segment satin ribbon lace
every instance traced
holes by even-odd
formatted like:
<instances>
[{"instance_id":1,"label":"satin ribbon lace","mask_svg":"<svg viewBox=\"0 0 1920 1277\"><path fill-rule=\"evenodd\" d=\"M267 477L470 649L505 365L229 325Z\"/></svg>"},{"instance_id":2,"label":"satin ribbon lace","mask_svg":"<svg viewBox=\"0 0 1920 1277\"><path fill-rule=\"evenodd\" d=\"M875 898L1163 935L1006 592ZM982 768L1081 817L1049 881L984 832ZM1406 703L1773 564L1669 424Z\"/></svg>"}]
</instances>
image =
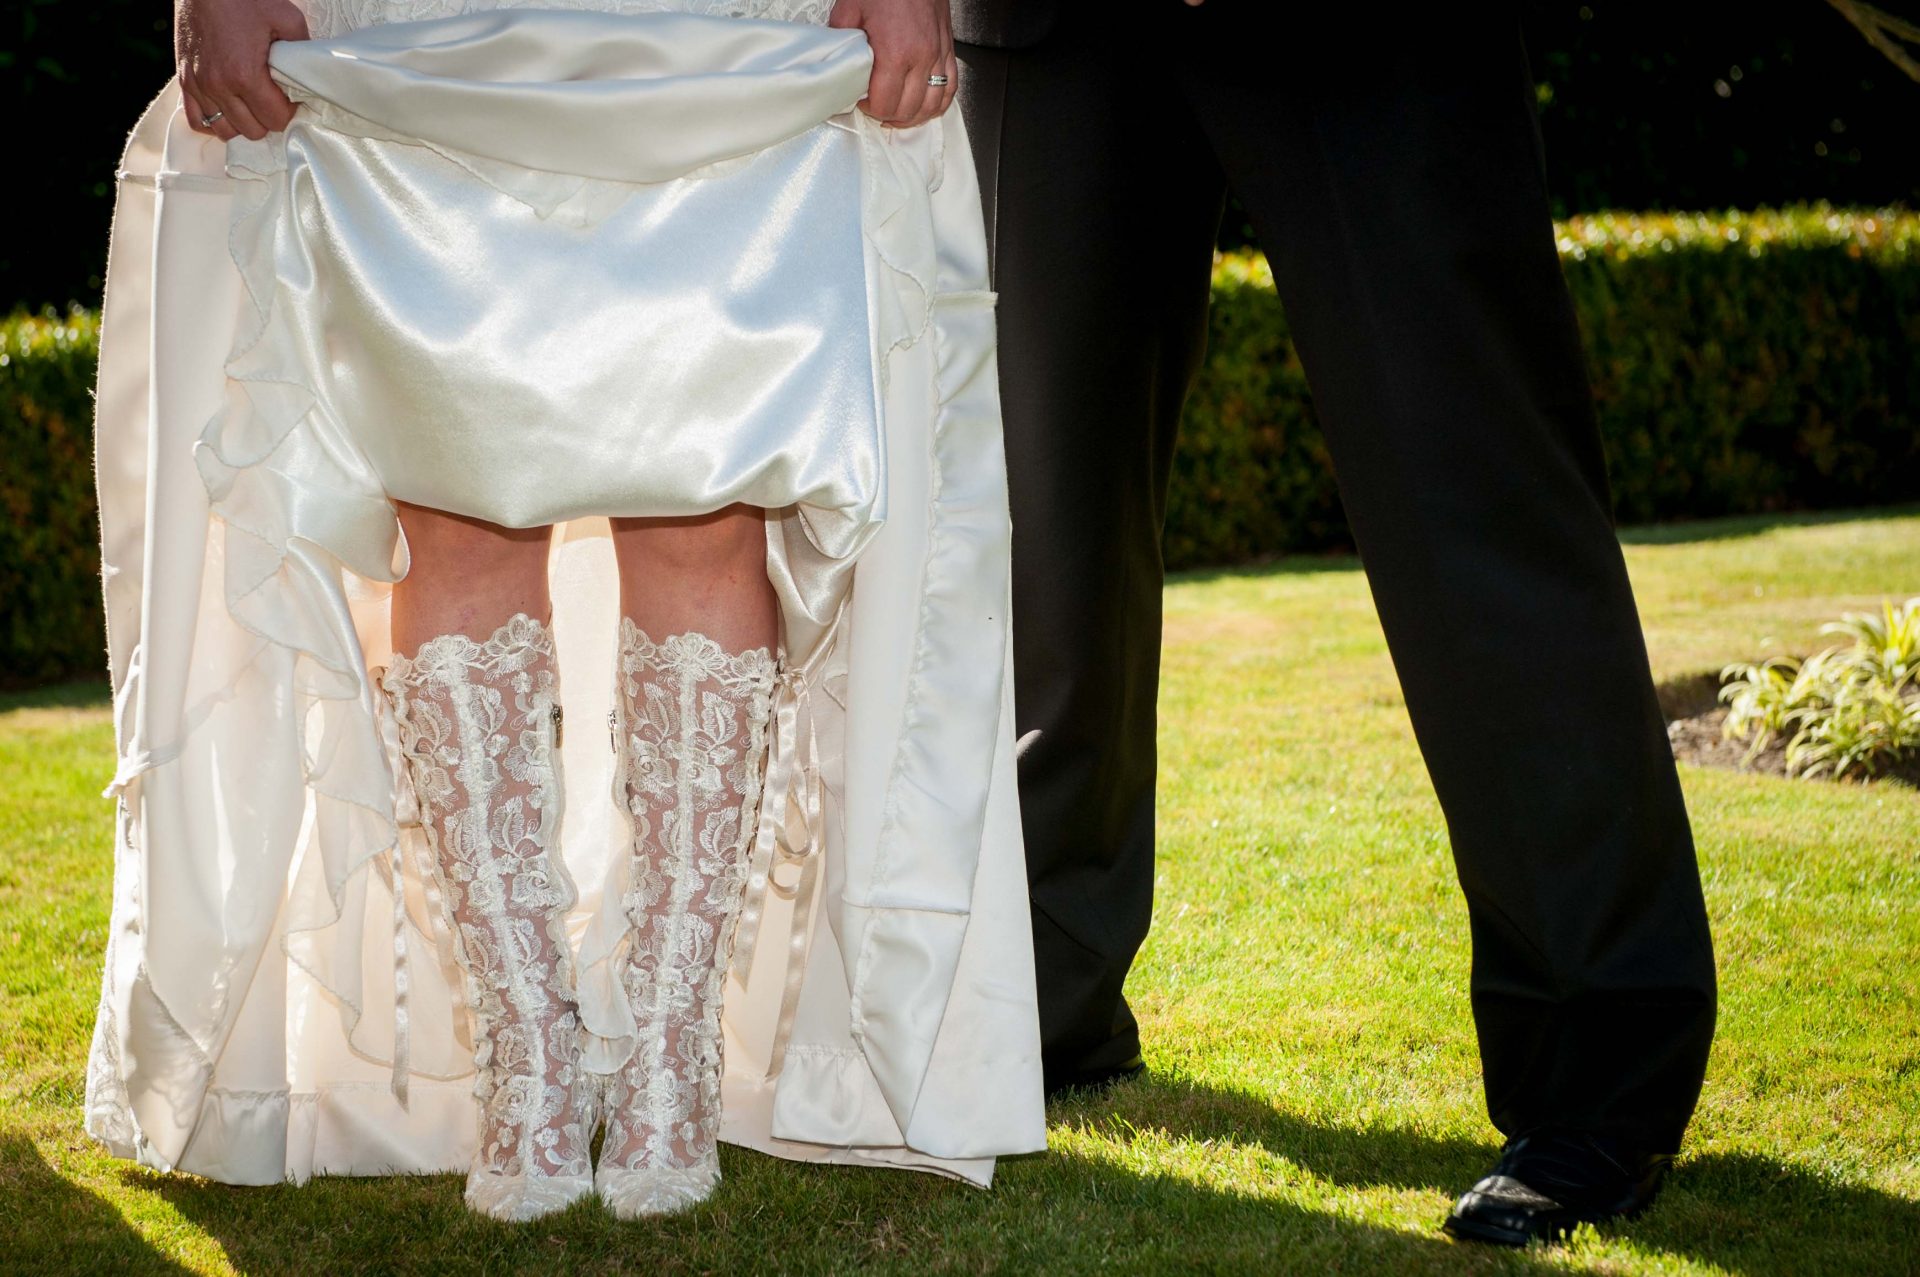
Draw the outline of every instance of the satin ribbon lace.
<instances>
[{"instance_id":1,"label":"satin ribbon lace","mask_svg":"<svg viewBox=\"0 0 1920 1277\"><path fill-rule=\"evenodd\" d=\"M752 974L771 896L788 901L791 910L779 960L784 964L780 1005L766 1073L768 1080L780 1075L795 1024L813 932L813 915L824 854L821 762L812 680L805 669L782 665L774 701L774 734L765 793L752 839L745 894L732 957L734 975L744 986Z\"/></svg>"},{"instance_id":2,"label":"satin ribbon lace","mask_svg":"<svg viewBox=\"0 0 1920 1277\"><path fill-rule=\"evenodd\" d=\"M467 1183L466 1200L474 1210L500 1219L525 1220L554 1212L592 1190L584 1079L578 1067L579 1023L572 955L563 928L576 894L557 853L562 806L557 743L558 708L553 637L543 623L518 614L482 644L458 633L430 640L410 659L397 656L382 676L437 881L474 1022L475 1093L479 1103L479 1144Z\"/></svg>"},{"instance_id":3,"label":"satin ribbon lace","mask_svg":"<svg viewBox=\"0 0 1920 1277\"><path fill-rule=\"evenodd\" d=\"M595 1181L602 1198L622 1218L683 1210L710 1195L720 1176L716 1147L721 1118L722 994L746 880L748 847L760 798L776 663L766 647L733 655L705 635L688 632L656 644L629 620L622 621L617 672L615 792L632 823L634 861L624 904L632 934L620 976L636 1022L635 1047L626 1062L608 1080L603 1101L607 1129Z\"/></svg>"}]
</instances>

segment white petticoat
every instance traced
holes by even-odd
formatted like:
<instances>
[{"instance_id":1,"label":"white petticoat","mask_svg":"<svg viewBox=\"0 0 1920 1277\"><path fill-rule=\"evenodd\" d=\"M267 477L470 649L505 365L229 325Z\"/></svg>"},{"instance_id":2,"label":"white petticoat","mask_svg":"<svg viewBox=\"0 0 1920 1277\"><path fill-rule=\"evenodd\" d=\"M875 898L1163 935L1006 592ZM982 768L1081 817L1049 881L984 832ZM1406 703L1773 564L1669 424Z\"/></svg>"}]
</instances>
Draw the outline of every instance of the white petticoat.
<instances>
[{"instance_id":1,"label":"white petticoat","mask_svg":"<svg viewBox=\"0 0 1920 1277\"><path fill-rule=\"evenodd\" d=\"M474 1136L467 1022L415 829L395 826L393 773L366 670L388 659L387 595L406 567L391 495L520 525L563 520L551 572L565 706L563 854L582 891L574 922L592 1069L623 1060L633 1023L617 986L623 841L605 736L618 592L603 514L689 513L744 500L769 507L768 558L795 678L776 699L776 736L727 1018L724 1138L786 1156L938 1169L986 1183L994 1157L1044 1146L1038 1044L1011 736L1006 496L981 215L957 112L919 130L883 130L852 110L868 74L859 33L714 18L512 10L275 46L273 67L303 108L285 135L225 149L186 128L172 87L143 116L124 159L105 307L97 437L109 634L121 763L113 923L88 1082L88 1130L117 1154L233 1182L465 1168Z\"/></svg>"}]
</instances>

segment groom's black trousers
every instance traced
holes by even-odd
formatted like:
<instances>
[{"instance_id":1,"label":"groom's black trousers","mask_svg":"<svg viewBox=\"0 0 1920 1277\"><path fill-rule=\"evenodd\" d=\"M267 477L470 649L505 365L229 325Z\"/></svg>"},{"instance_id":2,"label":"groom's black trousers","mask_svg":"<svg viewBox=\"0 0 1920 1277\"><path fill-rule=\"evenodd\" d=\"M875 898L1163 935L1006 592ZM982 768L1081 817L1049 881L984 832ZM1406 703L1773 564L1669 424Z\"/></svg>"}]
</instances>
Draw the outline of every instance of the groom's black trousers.
<instances>
[{"instance_id":1,"label":"groom's black trousers","mask_svg":"<svg viewBox=\"0 0 1920 1277\"><path fill-rule=\"evenodd\" d=\"M1031 738L1020 761L1046 1063L1051 1082L1120 1065L1139 1050L1121 984L1148 927L1153 876L1155 745L1165 495L1181 404L1203 353L1211 250L1228 186L1240 197L1271 262L1411 717L1448 823L1473 935L1472 999L1492 1120L1508 1134L1559 1122L1675 1149L1698 1096L1715 1016L1715 973L1691 836L1618 543L1576 324L1553 241L1528 72L1514 12L1498 4L1377 10L1345 32L1268 30L1252 0L1068 3L1039 42L1012 50L963 47L963 90L994 238L1014 540L1017 733Z\"/></svg>"}]
</instances>

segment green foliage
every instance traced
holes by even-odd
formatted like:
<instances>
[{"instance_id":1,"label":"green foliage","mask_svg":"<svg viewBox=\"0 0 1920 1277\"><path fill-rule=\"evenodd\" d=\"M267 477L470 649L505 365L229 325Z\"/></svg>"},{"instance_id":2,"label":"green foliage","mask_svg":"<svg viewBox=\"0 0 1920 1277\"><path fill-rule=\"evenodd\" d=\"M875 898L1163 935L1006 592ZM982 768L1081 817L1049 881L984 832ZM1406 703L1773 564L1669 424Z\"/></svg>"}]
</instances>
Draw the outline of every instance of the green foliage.
<instances>
[{"instance_id":1,"label":"green foliage","mask_svg":"<svg viewBox=\"0 0 1920 1277\"><path fill-rule=\"evenodd\" d=\"M1164 548L1168 568L1240 562L1287 550L1341 545L1347 535L1326 446L1312 410L1310 392L1264 257L1251 254L1222 255L1214 270L1207 359L1188 399L1173 463Z\"/></svg>"},{"instance_id":2,"label":"green foliage","mask_svg":"<svg viewBox=\"0 0 1920 1277\"><path fill-rule=\"evenodd\" d=\"M1580 319L1618 518L1633 522L1892 503L1920 497L1920 377L1912 353L1920 344L1920 215L1813 207L1717 215L1600 215L1558 224L1561 258ZM1208 356L1183 422L1169 506L1166 552L1170 568L1239 562L1277 553L1331 547L1347 541L1328 457L1267 265L1255 255L1231 254L1216 264Z\"/></svg>"},{"instance_id":3,"label":"green foliage","mask_svg":"<svg viewBox=\"0 0 1920 1277\"><path fill-rule=\"evenodd\" d=\"M1920 337L1920 218L1910 213L1843 212L1813 207L1776 213L1576 218L1560 227L1562 259L1579 310L1619 517L1633 521L1896 501L1920 494L1920 387L1911 356Z\"/></svg>"},{"instance_id":4,"label":"green foliage","mask_svg":"<svg viewBox=\"0 0 1920 1277\"><path fill-rule=\"evenodd\" d=\"M0 516L0 686L21 686L68 678L101 676L106 668L92 453L93 385L98 346L98 316L78 309L63 317L52 312L0 321Z\"/></svg>"},{"instance_id":5,"label":"green foliage","mask_svg":"<svg viewBox=\"0 0 1920 1277\"><path fill-rule=\"evenodd\" d=\"M1803 661L1778 656L1757 664L1734 664L1723 670L1720 699L1730 707L1724 730L1729 738L1751 739L1750 758L1784 735L1788 770L1801 776L1874 774L1920 749L1920 596L1900 606L1885 602L1881 614L1849 614L1840 622L1822 627L1822 632L1850 638L1849 644L1824 649Z\"/></svg>"}]
</instances>

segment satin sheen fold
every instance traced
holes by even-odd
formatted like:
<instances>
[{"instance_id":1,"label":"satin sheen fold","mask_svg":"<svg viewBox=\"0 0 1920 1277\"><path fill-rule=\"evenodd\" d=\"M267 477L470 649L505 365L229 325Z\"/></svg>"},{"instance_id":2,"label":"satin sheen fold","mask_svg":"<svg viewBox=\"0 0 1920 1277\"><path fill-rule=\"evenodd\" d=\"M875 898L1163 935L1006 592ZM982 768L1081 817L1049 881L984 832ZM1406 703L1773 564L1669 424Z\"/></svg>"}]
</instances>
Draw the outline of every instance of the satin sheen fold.
<instances>
[{"instance_id":1,"label":"satin sheen fold","mask_svg":"<svg viewBox=\"0 0 1920 1277\"><path fill-rule=\"evenodd\" d=\"M273 72L306 111L288 132L230 146L228 169L248 182L234 243L250 281L280 290L255 360L317 392L331 416L349 429L392 497L519 527L594 515L693 515L739 502L774 508L799 503L819 512L812 529L841 558L875 517L880 461L863 260L860 135L843 117L864 92L870 59L860 34L672 13L622 21L584 12L507 11L367 29L335 40L279 43ZM725 74L686 74L685 52L704 38Z\"/></svg>"}]
</instances>

